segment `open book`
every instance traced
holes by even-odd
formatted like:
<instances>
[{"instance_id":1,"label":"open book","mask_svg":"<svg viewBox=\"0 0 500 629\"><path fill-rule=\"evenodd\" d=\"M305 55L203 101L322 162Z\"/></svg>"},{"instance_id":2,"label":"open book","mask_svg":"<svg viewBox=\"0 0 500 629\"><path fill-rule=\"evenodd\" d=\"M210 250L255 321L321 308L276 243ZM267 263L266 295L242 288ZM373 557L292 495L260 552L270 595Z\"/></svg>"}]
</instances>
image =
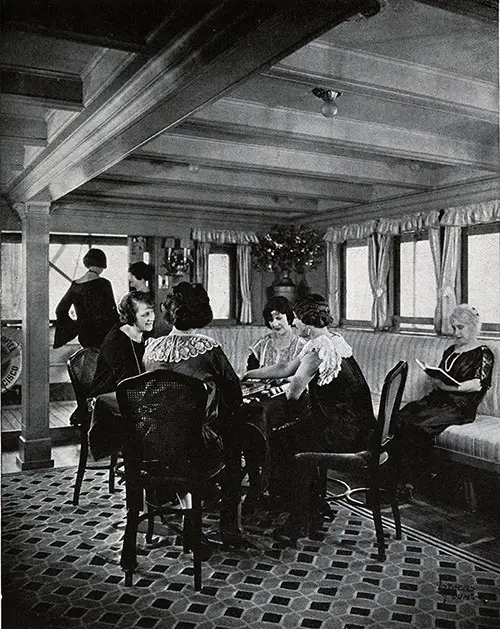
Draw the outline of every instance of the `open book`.
<instances>
[{"instance_id":1,"label":"open book","mask_svg":"<svg viewBox=\"0 0 500 629\"><path fill-rule=\"evenodd\" d=\"M445 384L452 386L459 386L461 383L451 376L442 369L440 367L428 365L418 359L415 359L419 367L428 375L433 378L439 379Z\"/></svg>"}]
</instances>

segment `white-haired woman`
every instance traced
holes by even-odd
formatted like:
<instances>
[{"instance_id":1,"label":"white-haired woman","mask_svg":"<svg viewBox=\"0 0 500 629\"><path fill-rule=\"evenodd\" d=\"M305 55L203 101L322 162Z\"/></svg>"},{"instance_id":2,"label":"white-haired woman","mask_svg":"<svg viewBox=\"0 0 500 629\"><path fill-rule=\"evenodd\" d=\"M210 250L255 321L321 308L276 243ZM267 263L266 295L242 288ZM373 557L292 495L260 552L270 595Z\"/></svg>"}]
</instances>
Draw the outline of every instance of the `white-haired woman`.
<instances>
[{"instance_id":1,"label":"white-haired woman","mask_svg":"<svg viewBox=\"0 0 500 629\"><path fill-rule=\"evenodd\" d=\"M406 483L407 493L411 496L414 481L418 478L418 471L425 468L424 464L429 448L433 444L434 438L449 426L474 422L478 406L491 384L494 356L489 347L478 340L481 324L478 311L468 304L460 304L450 314L450 323L453 330L454 343L443 352L439 367L460 383L458 386L444 383L439 379L428 376L434 389L420 400L411 402L402 408L398 416L397 425L397 432L400 444L402 471L402 484Z\"/></svg>"}]
</instances>

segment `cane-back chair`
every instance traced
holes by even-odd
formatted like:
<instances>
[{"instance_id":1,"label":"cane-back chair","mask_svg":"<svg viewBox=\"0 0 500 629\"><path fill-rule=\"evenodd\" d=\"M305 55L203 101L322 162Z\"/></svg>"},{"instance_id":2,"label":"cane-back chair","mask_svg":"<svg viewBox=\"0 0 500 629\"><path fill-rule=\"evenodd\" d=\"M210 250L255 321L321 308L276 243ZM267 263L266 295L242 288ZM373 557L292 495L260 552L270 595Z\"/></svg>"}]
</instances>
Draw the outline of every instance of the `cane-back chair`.
<instances>
[{"instance_id":1,"label":"cane-back chair","mask_svg":"<svg viewBox=\"0 0 500 629\"><path fill-rule=\"evenodd\" d=\"M184 514L183 537L184 552L193 551L194 581L195 590L201 590L201 564L204 559L202 547L202 497L207 486L224 469L221 452L214 452L212 458L204 448L203 432L206 421L207 390L200 380L167 370L161 369L123 380L117 387L117 400L123 419L123 450L127 503L127 520L120 563L125 573L125 585L132 585L133 574L137 566L137 529L141 521L148 520L146 541L152 542L155 515L160 515L164 518L169 514ZM188 492L192 495L192 509L180 509L164 501L165 497Z\"/></svg>"},{"instance_id":2,"label":"cane-back chair","mask_svg":"<svg viewBox=\"0 0 500 629\"><path fill-rule=\"evenodd\" d=\"M80 436L80 454L73 496L73 504L78 506L83 479L87 465L89 449L88 436L91 420L91 411L88 404L88 399L97 365L99 349L91 347L80 349L70 356L67 362L67 369L74 391L77 407L70 418L71 424L79 428ZM115 483L115 470L117 455L113 454L110 459L108 488L110 493L114 493Z\"/></svg>"}]
</instances>

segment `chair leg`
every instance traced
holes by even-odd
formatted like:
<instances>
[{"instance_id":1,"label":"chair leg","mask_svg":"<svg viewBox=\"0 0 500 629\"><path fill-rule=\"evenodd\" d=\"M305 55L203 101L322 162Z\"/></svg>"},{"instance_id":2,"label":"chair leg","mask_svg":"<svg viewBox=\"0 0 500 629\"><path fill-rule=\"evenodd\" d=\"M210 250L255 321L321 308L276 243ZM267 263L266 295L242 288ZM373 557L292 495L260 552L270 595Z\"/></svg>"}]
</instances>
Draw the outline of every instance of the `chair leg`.
<instances>
[{"instance_id":1,"label":"chair leg","mask_svg":"<svg viewBox=\"0 0 500 629\"><path fill-rule=\"evenodd\" d=\"M115 489L115 469L117 462L118 457L118 453L112 453L110 458L109 473L109 480L108 485L109 489L109 493L114 493Z\"/></svg>"},{"instance_id":2,"label":"chair leg","mask_svg":"<svg viewBox=\"0 0 500 629\"><path fill-rule=\"evenodd\" d=\"M195 591L200 591L202 587L202 560L200 555L201 547L202 523L201 501L198 491L194 491L192 497L193 504L191 514L191 516L193 539L196 540L194 545L193 552L194 584Z\"/></svg>"},{"instance_id":3,"label":"chair leg","mask_svg":"<svg viewBox=\"0 0 500 629\"><path fill-rule=\"evenodd\" d=\"M369 495L369 500L372 511L376 535L378 551L378 560L383 562L386 558L384 534L381 514L380 505L380 492L378 488L370 488Z\"/></svg>"},{"instance_id":4,"label":"chair leg","mask_svg":"<svg viewBox=\"0 0 500 629\"><path fill-rule=\"evenodd\" d=\"M149 495L149 492L146 492L146 505L148 515L147 520L148 524L145 539L148 544L152 544L153 540L154 531L155 509L152 505L152 501L154 501L153 497Z\"/></svg>"},{"instance_id":5,"label":"chair leg","mask_svg":"<svg viewBox=\"0 0 500 629\"><path fill-rule=\"evenodd\" d=\"M87 463L89 447L88 444L88 431L84 428L80 426L80 449L79 462L76 477L73 496L73 505L77 506L79 503L79 498Z\"/></svg>"},{"instance_id":6,"label":"chair leg","mask_svg":"<svg viewBox=\"0 0 500 629\"><path fill-rule=\"evenodd\" d=\"M133 575L137 567L137 533L139 518L139 509L136 507L128 507L127 514L127 519L122 548L121 559L120 564L125 573L125 586L132 586L133 579Z\"/></svg>"},{"instance_id":7,"label":"chair leg","mask_svg":"<svg viewBox=\"0 0 500 629\"><path fill-rule=\"evenodd\" d=\"M399 506L396 500L394 498L391 504L391 508L395 525L395 535L396 539L401 540L402 538L402 530Z\"/></svg>"}]
</instances>

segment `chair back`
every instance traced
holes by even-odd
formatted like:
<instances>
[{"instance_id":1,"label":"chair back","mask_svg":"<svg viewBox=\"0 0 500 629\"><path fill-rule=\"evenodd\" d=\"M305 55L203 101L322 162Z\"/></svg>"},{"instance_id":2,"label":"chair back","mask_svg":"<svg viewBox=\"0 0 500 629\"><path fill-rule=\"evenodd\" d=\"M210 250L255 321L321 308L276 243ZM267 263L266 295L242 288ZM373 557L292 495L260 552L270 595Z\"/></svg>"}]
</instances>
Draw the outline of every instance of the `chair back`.
<instances>
[{"instance_id":1,"label":"chair back","mask_svg":"<svg viewBox=\"0 0 500 629\"><path fill-rule=\"evenodd\" d=\"M116 393L120 412L123 417L123 454L126 466L136 463L142 469L151 473L189 475L196 473L203 448L202 431L205 418L207 393L203 381L164 369L160 369L122 380L118 385Z\"/></svg>"},{"instance_id":2,"label":"chair back","mask_svg":"<svg viewBox=\"0 0 500 629\"><path fill-rule=\"evenodd\" d=\"M75 393L75 397L78 405L86 405L86 400L90 392L94 376L96 370L99 351L97 348L88 347L79 350L70 356L67 362L67 367L70 379Z\"/></svg>"},{"instance_id":3,"label":"chair back","mask_svg":"<svg viewBox=\"0 0 500 629\"><path fill-rule=\"evenodd\" d=\"M382 390L377 420L377 424L373 440L372 458L373 465L378 466L382 462L381 455L392 439L391 430L391 425L394 425L394 418L400 407L408 372L408 365L406 361L399 361L388 373L385 378Z\"/></svg>"}]
</instances>

